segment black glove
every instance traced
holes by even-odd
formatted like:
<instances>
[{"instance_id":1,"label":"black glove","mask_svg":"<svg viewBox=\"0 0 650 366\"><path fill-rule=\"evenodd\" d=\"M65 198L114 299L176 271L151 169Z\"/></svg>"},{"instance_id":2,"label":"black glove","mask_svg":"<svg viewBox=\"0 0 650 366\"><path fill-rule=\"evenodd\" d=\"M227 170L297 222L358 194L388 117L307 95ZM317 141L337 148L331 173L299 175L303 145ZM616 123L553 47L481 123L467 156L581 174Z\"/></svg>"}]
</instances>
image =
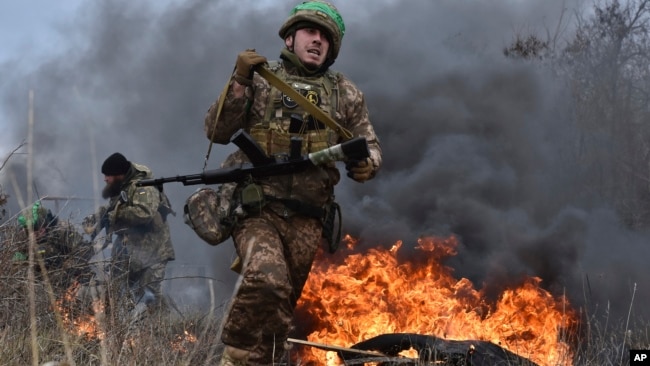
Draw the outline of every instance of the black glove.
<instances>
[{"instance_id":1,"label":"black glove","mask_svg":"<svg viewBox=\"0 0 650 366\"><path fill-rule=\"evenodd\" d=\"M364 182L372 177L373 167L372 162L369 157L364 160L351 160L346 163L347 176L358 182Z\"/></svg>"},{"instance_id":2,"label":"black glove","mask_svg":"<svg viewBox=\"0 0 650 366\"><path fill-rule=\"evenodd\" d=\"M235 73L234 78L239 84L244 85L251 85L253 76L253 66L260 64L267 63L267 58L256 53L255 49L248 49L238 54L236 62Z\"/></svg>"},{"instance_id":3,"label":"black glove","mask_svg":"<svg viewBox=\"0 0 650 366\"><path fill-rule=\"evenodd\" d=\"M105 212L100 218L99 228L103 228L107 229L109 226L110 221L109 216L109 212Z\"/></svg>"}]
</instances>

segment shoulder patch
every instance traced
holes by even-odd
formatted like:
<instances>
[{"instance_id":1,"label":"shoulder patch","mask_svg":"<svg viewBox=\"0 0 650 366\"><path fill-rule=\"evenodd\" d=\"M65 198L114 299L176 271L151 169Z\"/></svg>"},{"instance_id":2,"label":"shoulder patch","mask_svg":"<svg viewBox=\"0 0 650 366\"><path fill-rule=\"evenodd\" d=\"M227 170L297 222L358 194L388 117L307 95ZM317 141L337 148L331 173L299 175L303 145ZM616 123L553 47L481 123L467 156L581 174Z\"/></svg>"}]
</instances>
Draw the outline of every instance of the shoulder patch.
<instances>
[{"instance_id":1,"label":"shoulder patch","mask_svg":"<svg viewBox=\"0 0 650 366\"><path fill-rule=\"evenodd\" d=\"M289 96L283 93L282 94L282 102L284 106L290 109L293 109L297 107L298 105L298 103Z\"/></svg>"}]
</instances>

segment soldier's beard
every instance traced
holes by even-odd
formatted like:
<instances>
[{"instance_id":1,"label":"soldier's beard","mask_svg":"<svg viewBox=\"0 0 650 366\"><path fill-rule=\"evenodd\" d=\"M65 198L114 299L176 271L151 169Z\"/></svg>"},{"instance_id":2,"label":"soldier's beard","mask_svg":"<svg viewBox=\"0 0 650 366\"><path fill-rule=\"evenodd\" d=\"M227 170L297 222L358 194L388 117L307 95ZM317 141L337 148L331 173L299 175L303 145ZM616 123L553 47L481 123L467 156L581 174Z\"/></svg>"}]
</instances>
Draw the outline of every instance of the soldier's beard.
<instances>
[{"instance_id":1,"label":"soldier's beard","mask_svg":"<svg viewBox=\"0 0 650 366\"><path fill-rule=\"evenodd\" d=\"M121 180L117 180L110 184L106 184L102 191L102 196L105 200L109 198L114 197L120 194L122 182Z\"/></svg>"}]
</instances>

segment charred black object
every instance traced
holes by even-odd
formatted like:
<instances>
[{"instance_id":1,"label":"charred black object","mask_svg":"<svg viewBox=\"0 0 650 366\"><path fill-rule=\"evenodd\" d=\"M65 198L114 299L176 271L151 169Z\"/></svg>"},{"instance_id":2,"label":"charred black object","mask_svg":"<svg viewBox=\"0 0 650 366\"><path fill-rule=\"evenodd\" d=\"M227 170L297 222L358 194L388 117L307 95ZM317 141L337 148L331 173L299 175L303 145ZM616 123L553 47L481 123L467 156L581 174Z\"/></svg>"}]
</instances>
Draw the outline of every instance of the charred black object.
<instances>
[{"instance_id":1,"label":"charred black object","mask_svg":"<svg viewBox=\"0 0 650 366\"><path fill-rule=\"evenodd\" d=\"M401 361L395 358L401 352L414 348L418 353L417 365L427 364L463 366L539 366L527 359L505 349L493 343L484 341L461 341L445 340L432 336L409 333L391 333L377 336L356 344L350 348L356 349L379 352L387 356L385 360L374 359L374 363L379 361L381 365L400 365L409 364L408 359ZM338 351L339 357L347 361L362 361L363 356L352 352Z\"/></svg>"}]
</instances>

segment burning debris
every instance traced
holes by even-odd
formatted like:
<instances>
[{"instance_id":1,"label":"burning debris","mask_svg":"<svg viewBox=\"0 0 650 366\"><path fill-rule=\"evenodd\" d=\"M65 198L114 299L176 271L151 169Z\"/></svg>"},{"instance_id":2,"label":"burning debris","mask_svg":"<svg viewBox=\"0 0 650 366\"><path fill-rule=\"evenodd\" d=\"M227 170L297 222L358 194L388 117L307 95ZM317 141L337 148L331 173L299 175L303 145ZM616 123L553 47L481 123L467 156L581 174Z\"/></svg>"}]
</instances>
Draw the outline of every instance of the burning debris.
<instances>
[{"instance_id":1,"label":"burning debris","mask_svg":"<svg viewBox=\"0 0 650 366\"><path fill-rule=\"evenodd\" d=\"M375 350L390 358L398 357L402 352L412 350L417 351L417 357L406 360L400 360L392 361L391 364L401 364L424 365L434 364L439 365L488 366L508 365L533 366L538 366L529 360L492 343L483 341L452 341L444 340L434 336L404 333L384 334L353 345L352 349ZM352 365L358 362L366 363L370 360L361 358L358 354L343 351L339 353L339 357L345 360L347 365ZM379 358L375 358L375 362L382 360Z\"/></svg>"},{"instance_id":2,"label":"burning debris","mask_svg":"<svg viewBox=\"0 0 650 366\"><path fill-rule=\"evenodd\" d=\"M418 366L428 365L471 366L508 366L512 365L525 366L539 366L531 361L490 342L478 341L449 341L433 336L405 333L393 333L380 335L356 344L349 348L329 345L289 338L290 343L309 346L328 351L327 364L338 364L331 353L336 353L337 358L343 361L345 365L364 365L368 363L377 364L385 366L401 365Z\"/></svg>"},{"instance_id":3,"label":"burning debris","mask_svg":"<svg viewBox=\"0 0 650 366\"><path fill-rule=\"evenodd\" d=\"M570 365L573 353L568 343L570 332L577 323L577 317L565 297L554 297L540 286L542 279L533 277L527 278L518 287L505 290L495 302L490 300L467 279L454 279L451 269L441 264L442 260L456 254L457 241L455 237L443 238L426 237L419 240L417 250L421 252L414 261L398 260L397 252L403 244L399 241L389 250L378 248L369 250L365 253L345 253L341 263L321 263L316 265L308 280L297 310L298 323L303 325L308 341L326 344L352 345L356 349L376 350L390 358L411 347L417 351L416 359L424 359L433 362L472 362L459 364L494 365L501 361L529 365ZM315 361L333 358L321 349L309 348L300 354L301 359ZM352 354L339 351L334 358L350 359ZM354 239L347 238L349 252L354 250ZM332 360L332 365L341 360Z\"/></svg>"},{"instance_id":4,"label":"burning debris","mask_svg":"<svg viewBox=\"0 0 650 366\"><path fill-rule=\"evenodd\" d=\"M105 334L100 328L96 316L104 313L105 307L103 303L99 298L92 301L92 313L82 310L86 308L81 303L79 299L79 292L82 286L78 281L74 281L72 285L68 288L61 298L56 300L56 307L62 317L63 322L67 330L72 333L89 340L94 339L104 339Z\"/></svg>"}]
</instances>

